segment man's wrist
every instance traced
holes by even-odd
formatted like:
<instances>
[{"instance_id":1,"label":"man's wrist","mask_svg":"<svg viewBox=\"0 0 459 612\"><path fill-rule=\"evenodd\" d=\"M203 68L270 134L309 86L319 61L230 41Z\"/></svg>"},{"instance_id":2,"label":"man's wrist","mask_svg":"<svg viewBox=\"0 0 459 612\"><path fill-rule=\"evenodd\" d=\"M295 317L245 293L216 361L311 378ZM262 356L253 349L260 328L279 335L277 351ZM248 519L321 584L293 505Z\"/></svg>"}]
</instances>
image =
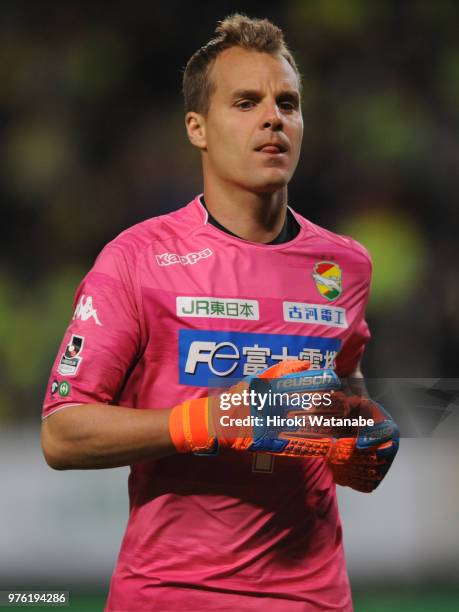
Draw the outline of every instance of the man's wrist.
<instances>
[{"instance_id":1,"label":"man's wrist","mask_svg":"<svg viewBox=\"0 0 459 612\"><path fill-rule=\"evenodd\" d=\"M172 443L179 453L185 453L190 452L206 454L214 452L216 444L216 439L209 429L209 398L206 397L202 398L189 400L174 407L171 412L169 419L169 431Z\"/></svg>"}]
</instances>

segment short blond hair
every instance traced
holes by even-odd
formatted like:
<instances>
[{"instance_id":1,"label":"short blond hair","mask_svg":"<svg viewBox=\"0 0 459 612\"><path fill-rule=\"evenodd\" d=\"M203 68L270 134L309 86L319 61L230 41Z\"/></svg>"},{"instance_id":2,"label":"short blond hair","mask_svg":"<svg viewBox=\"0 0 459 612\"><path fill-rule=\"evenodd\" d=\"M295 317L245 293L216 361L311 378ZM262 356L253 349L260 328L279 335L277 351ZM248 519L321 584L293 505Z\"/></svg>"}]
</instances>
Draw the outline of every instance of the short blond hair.
<instances>
[{"instance_id":1,"label":"short blond hair","mask_svg":"<svg viewBox=\"0 0 459 612\"><path fill-rule=\"evenodd\" d=\"M185 106L185 112L195 111L206 116L209 109L211 96L214 91L215 86L210 77L210 72L216 58L223 50L236 46L247 50L278 55L286 59L293 69L298 77L299 84L301 87L301 75L294 59L285 42L282 30L267 19L252 19L243 14L235 13L220 21L215 31L217 35L193 54L186 66L183 78L183 90Z\"/></svg>"}]
</instances>

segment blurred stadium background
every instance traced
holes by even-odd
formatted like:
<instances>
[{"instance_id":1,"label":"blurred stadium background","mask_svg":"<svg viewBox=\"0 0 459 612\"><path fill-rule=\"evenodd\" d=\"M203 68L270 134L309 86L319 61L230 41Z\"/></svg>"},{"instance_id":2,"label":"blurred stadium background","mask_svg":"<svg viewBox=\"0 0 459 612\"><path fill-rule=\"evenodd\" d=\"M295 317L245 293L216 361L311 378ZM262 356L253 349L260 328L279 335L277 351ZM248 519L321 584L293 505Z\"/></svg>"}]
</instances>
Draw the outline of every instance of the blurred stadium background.
<instances>
[{"instance_id":1,"label":"blurred stadium background","mask_svg":"<svg viewBox=\"0 0 459 612\"><path fill-rule=\"evenodd\" d=\"M454 0L431 1L299 0L244 2L93 3L42 0L38 3L7 0L2 3L0 29L1 200L2 204L0 280L0 454L1 461L0 548L0 588L64 588L72 592L72 610L101 610L127 516L126 470L54 473L45 466L39 448L40 406L57 345L71 316L73 291L104 244L129 225L180 206L201 190L199 158L185 138L180 90L181 72L189 56L212 34L216 21L236 9L252 16L268 17L283 27L304 75L305 138L300 166L290 189L290 204L315 222L356 237L371 250L376 268L368 318L373 335L364 363L365 373L373 377L456 377L459 342L459 302L457 229L459 214L459 4ZM459 610L459 444L455 438L405 440L389 480L371 497L340 490L347 555L357 612Z\"/></svg>"}]
</instances>

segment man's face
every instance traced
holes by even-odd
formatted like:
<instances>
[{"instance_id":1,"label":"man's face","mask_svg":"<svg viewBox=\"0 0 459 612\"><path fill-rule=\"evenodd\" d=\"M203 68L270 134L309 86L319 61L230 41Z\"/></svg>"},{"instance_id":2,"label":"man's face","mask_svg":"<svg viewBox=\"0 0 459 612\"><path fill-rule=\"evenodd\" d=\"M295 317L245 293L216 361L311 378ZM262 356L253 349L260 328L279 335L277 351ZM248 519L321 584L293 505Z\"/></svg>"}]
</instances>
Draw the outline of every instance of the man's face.
<instances>
[{"instance_id":1,"label":"man's face","mask_svg":"<svg viewBox=\"0 0 459 612\"><path fill-rule=\"evenodd\" d=\"M210 77L215 87L211 96L208 114L203 119L203 138L201 148L204 154L204 173L206 183L214 181L240 187L254 192L265 193L274 192L286 186L293 174L298 162L303 130L298 78L289 63L281 56L249 51L235 46L222 52L217 58L211 71Z\"/></svg>"}]
</instances>

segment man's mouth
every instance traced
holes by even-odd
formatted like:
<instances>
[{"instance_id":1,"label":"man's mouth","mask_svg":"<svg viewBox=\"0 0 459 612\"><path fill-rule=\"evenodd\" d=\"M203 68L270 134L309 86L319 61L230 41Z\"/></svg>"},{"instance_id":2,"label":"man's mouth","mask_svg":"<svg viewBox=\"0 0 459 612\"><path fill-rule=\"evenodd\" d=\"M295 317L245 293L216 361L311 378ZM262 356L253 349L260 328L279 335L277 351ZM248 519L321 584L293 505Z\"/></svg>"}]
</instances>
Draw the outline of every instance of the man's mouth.
<instances>
[{"instance_id":1,"label":"man's mouth","mask_svg":"<svg viewBox=\"0 0 459 612\"><path fill-rule=\"evenodd\" d=\"M287 148L284 146L278 143L267 143L263 145L260 145L262 146L256 148L256 151L275 155L281 154L286 152Z\"/></svg>"}]
</instances>

